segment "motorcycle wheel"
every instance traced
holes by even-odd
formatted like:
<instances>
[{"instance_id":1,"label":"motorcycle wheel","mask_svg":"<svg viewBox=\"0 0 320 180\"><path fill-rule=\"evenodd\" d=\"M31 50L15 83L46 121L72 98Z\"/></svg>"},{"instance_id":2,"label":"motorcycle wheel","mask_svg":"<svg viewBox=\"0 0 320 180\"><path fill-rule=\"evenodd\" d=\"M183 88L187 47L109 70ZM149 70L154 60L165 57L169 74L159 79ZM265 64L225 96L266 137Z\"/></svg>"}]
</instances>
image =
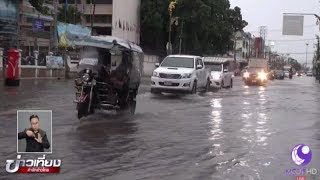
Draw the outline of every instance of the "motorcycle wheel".
<instances>
[{"instance_id":1,"label":"motorcycle wheel","mask_svg":"<svg viewBox=\"0 0 320 180\"><path fill-rule=\"evenodd\" d=\"M136 106L136 100L131 100L129 104L129 109L130 115L134 115L135 114Z\"/></svg>"},{"instance_id":2,"label":"motorcycle wheel","mask_svg":"<svg viewBox=\"0 0 320 180\"><path fill-rule=\"evenodd\" d=\"M81 118L86 116L90 113L88 111L89 101L89 97L87 97L85 101L86 102L80 103L79 102L77 106L78 114L78 119L82 119ZM92 107L91 106L90 111L91 114L94 113L94 108Z\"/></svg>"}]
</instances>

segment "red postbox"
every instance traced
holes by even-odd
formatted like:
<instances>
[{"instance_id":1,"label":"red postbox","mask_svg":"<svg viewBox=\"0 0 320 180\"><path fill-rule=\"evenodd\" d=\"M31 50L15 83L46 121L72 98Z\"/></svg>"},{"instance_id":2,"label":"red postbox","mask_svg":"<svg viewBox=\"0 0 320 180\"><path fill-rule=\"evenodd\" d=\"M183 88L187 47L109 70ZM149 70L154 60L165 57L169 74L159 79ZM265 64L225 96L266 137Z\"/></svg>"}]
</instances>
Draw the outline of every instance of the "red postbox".
<instances>
[{"instance_id":1,"label":"red postbox","mask_svg":"<svg viewBox=\"0 0 320 180\"><path fill-rule=\"evenodd\" d=\"M20 54L18 50L13 49L8 51L8 56L7 61L8 63L7 70L6 85L9 86L19 86L19 64Z\"/></svg>"}]
</instances>

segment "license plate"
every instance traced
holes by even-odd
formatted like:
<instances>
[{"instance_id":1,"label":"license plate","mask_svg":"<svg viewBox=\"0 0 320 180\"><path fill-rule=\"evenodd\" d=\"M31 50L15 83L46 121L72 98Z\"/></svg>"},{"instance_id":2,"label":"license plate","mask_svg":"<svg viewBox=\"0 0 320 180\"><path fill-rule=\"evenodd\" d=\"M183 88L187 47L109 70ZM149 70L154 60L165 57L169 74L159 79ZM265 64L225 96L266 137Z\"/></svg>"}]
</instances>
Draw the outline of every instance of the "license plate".
<instances>
[{"instance_id":1,"label":"license plate","mask_svg":"<svg viewBox=\"0 0 320 180\"><path fill-rule=\"evenodd\" d=\"M164 84L165 85L167 86L172 85L172 82L165 81Z\"/></svg>"},{"instance_id":2,"label":"license plate","mask_svg":"<svg viewBox=\"0 0 320 180\"><path fill-rule=\"evenodd\" d=\"M252 80L253 83L258 82L256 80Z\"/></svg>"}]
</instances>

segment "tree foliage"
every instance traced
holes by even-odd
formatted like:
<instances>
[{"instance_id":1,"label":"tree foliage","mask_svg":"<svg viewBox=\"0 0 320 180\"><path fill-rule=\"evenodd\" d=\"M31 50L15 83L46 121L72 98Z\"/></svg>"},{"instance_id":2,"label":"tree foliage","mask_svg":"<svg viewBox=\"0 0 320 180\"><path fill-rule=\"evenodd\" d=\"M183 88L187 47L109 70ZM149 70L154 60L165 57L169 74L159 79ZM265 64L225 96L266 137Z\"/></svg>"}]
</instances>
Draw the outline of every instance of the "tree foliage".
<instances>
[{"instance_id":1,"label":"tree foliage","mask_svg":"<svg viewBox=\"0 0 320 180\"><path fill-rule=\"evenodd\" d=\"M43 14L47 15L49 10L49 8L45 6L43 6L44 0L29 0L30 4L38 11Z\"/></svg>"},{"instance_id":2,"label":"tree foliage","mask_svg":"<svg viewBox=\"0 0 320 180\"><path fill-rule=\"evenodd\" d=\"M58 21L73 24L77 24L81 22L81 12L80 12L73 6L69 5L67 9L67 6L65 5L62 6L58 8L58 13L57 17Z\"/></svg>"},{"instance_id":3,"label":"tree foliage","mask_svg":"<svg viewBox=\"0 0 320 180\"><path fill-rule=\"evenodd\" d=\"M182 49L184 53L199 55L208 54L220 54L228 51L230 39L235 31L242 30L248 23L242 19L241 10L238 6L231 10L229 0L179 0L173 13L173 17L178 17L178 26L174 22L172 25L172 41L175 53L179 46L179 39L182 28L182 20L184 25L182 36L183 40ZM156 50L161 52L165 52L165 46L168 40L169 18L168 6L171 0L142 0L141 5L141 43L145 50Z\"/></svg>"}]
</instances>

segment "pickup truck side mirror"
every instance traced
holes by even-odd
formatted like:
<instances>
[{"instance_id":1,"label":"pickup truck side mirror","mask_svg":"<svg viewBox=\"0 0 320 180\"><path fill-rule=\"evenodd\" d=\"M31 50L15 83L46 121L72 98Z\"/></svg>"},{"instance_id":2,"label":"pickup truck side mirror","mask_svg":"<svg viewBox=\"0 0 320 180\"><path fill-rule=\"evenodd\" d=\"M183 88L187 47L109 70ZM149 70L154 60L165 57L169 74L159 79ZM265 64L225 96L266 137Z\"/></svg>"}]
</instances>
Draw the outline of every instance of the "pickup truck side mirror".
<instances>
[{"instance_id":1,"label":"pickup truck side mirror","mask_svg":"<svg viewBox=\"0 0 320 180\"><path fill-rule=\"evenodd\" d=\"M224 69L223 72L228 72L228 69Z\"/></svg>"},{"instance_id":2,"label":"pickup truck side mirror","mask_svg":"<svg viewBox=\"0 0 320 180\"><path fill-rule=\"evenodd\" d=\"M196 69L202 69L204 67L201 65L197 65Z\"/></svg>"},{"instance_id":3,"label":"pickup truck side mirror","mask_svg":"<svg viewBox=\"0 0 320 180\"><path fill-rule=\"evenodd\" d=\"M159 67L161 65L159 63L155 63L155 67Z\"/></svg>"}]
</instances>

